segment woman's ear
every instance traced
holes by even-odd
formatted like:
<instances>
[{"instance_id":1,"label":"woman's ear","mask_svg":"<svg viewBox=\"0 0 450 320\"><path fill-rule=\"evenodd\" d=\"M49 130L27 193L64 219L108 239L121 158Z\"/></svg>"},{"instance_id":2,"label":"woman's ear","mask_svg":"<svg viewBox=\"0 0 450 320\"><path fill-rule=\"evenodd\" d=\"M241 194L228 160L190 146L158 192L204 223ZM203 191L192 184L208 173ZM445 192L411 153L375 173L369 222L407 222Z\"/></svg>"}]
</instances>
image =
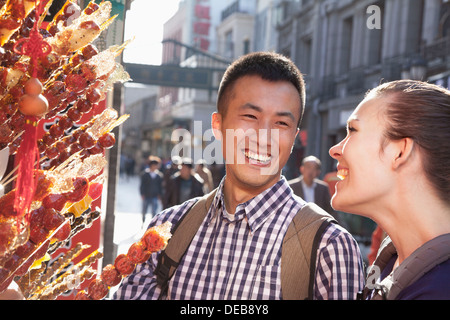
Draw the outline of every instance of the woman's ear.
<instances>
[{"instance_id":1,"label":"woman's ear","mask_svg":"<svg viewBox=\"0 0 450 320\"><path fill-rule=\"evenodd\" d=\"M213 134L216 140L222 141L222 116L220 113L216 112L215 111L212 115L211 128L212 126Z\"/></svg>"},{"instance_id":2,"label":"woman's ear","mask_svg":"<svg viewBox=\"0 0 450 320\"><path fill-rule=\"evenodd\" d=\"M414 141L410 138L404 138L394 142L395 143L396 151L395 157L393 160L393 166L395 170L404 164L411 158L414 146Z\"/></svg>"}]
</instances>

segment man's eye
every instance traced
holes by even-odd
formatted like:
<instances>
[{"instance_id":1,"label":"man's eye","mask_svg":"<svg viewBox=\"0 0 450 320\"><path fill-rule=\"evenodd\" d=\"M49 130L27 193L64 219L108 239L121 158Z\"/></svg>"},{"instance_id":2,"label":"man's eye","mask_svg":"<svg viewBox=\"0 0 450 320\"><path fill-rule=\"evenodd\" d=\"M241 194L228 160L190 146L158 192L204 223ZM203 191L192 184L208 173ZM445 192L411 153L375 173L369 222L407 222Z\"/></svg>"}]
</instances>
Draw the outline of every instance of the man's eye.
<instances>
[{"instance_id":1,"label":"man's eye","mask_svg":"<svg viewBox=\"0 0 450 320\"><path fill-rule=\"evenodd\" d=\"M256 119L256 116L255 116L251 114L245 114L242 116L252 119Z\"/></svg>"}]
</instances>

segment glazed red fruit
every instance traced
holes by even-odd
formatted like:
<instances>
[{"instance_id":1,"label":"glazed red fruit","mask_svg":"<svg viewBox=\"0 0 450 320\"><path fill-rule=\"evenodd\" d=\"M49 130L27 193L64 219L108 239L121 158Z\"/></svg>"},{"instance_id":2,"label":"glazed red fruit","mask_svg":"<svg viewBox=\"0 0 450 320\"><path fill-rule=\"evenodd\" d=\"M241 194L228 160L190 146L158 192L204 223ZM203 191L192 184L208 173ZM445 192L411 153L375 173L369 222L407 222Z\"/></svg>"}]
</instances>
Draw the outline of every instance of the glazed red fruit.
<instances>
[{"instance_id":1,"label":"glazed red fruit","mask_svg":"<svg viewBox=\"0 0 450 320\"><path fill-rule=\"evenodd\" d=\"M4 264L3 266L7 269L13 271L17 269L15 268L18 268L20 264L23 260L23 258L18 255L14 253Z\"/></svg>"},{"instance_id":2,"label":"glazed red fruit","mask_svg":"<svg viewBox=\"0 0 450 320\"><path fill-rule=\"evenodd\" d=\"M121 254L116 257L115 261L114 266L118 272L122 275L127 275L131 274L134 270L136 265L130 261L130 259L125 254Z\"/></svg>"},{"instance_id":3,"label":"glazed red fruit","mask_svg":"<svg viewBox=\"0 0 450 320\"><path fill-rule=\"evenodd\" d=\"M100 101L101 95L101 93L99 89L95 88L91 90L86 94L86 96L87 100L92 104L94 104Z\"/></svg>"},{"instance_id":4,"label":"glazed red fruit","mask_svg":"<svg viewBox=\"0 0 450 320\"><path fill-rule=\"evenodd\" d=\"M61 225L65 220L64 216L54 209L47 209L46 212L42 222L45 229L49 231L51 231L55 229Z\"/></svg>"},{"instance_id":5,"label":"glazed red fruit","mask_svg":"<svg viewBox=\"0 0 450 320\"><path fill-rule=\"evenodd\" d=\"M72 73L68 75L67 76L65 80L65 81L67 85L67 89L70 91L75 92L77 93L82 91L87 87L88 83L87 79L81 75L76 73Z\"/></svg>"},{"instance_id":6,"label":"glazed red fruit","mask_svg":"<svg viewBox=\"0 0 450 320\"><path fill-rule=\"evenodd\" d=\"M56 142L55 146L58 150L60 152L64 151L67 147L68 146L65 139L64 140Z\"/></svg>"},{"instance_id":7,"label":"glazed red fruit","mask_svg":"<svg viewBox=\"0 0 450 320\"><path fill-rule=\"evenodd\" d=\"M89 187L89 189L88 193L91 198L92 199L94 200L100 197L102 193L103 185L100 183L91 183Z\"/></svg>"},{"instance_id":8,"label":"glazed red fruit","mask_svg":"<svg viewBox=\"0 0 450 320\"><path fill-rule=\"evenodd\" d=\"M37 260L43 257L46 253L49 247L49 241L45 241L44 243L40 245L38 250L32 255L31 259L36 260Z\"/></svg>"},{"instance_id":9,"label":"glazed red fruit","mask_svg":"<svg viewBox=\"0 0 450 320\"><path fill-rule=\"evenodd\" d=\"M89 153L93 155L102 153L104 150L104 148L97 142L93 147L88 150L89 152Z\"/></svg>"},{"instance_id":10,"label":"glazed red fruit","mask_svg":"<svg viewBox=\"0 0 450 320\"><path fill-rule=\"evenodd\" d=\"M92 109L93 105L89 101L85 99L80 99L82 100L77 100L79 101L75 104L75 108L82 113L86 113L90 111Z\"/></svg>"},{"instance_id":11,"label":"glazed red fruit","mask_svg":"<svg viewBox=\"0 0 450 320\"><path fill-rule=\"evenodd\" d=\"M135 242L137 243L132 244L129 249L127 253L127 256L131 262L136 264L145 262L150 258L151 252L146 251L145 248L140 242Z\"/></svg>"},{"instance_id":12,"label":"glazed red fruit","mask_svg":"<svg viewBox=\"0 0 450 320\"><path fill-rule=\"evenodd\" d=\"M83 47L81 51L83 55L83 57L87 60L91 58L99 53L98 49L92 44L89 44L84 47ZM88 5L90 6L92 3L92 2Z\"/></svg>"},{"instance_id":13,"label":"glazed red fruit","mask_svg":"<svg viewBox=\"0 0 450 320\"><path fill-rule=\"evenodd\" d=\"M66 130L72 128L73 124L73 120L71 119L67 116L62 116L64 117L61 117L58 123L58 127L59 126L64 130Z\"/></svg>"},{"instance_id":14,"label":"glazed red fruit","mask_svg":"<svg viewBox=\"0 0 450 320\"><path fill-rule=\"evenodd\" d=\"M53 144L56 140L56 138L49 133L51 132L47 132L43 135L42 140L46 146L49 146Z\"/></svg>"},{"instance_id":15,"label":"glazed red fruit","mask_svg":"<svg viewBox=\"0 0 450 320\"><path fill-rule=\"evenodd\" d=\"M53 159L57 158L60 152L59 152L58 148L55 147L57 146L53 146L46 150L45 154L49 159Z\"/></svg>"},{"instance_id":16,"label":"glazed red fruit","mask_svg":"<svg viewBox=\"0 0 450 320\"><path fill-rule=\"evenodd\" d=\"M58 211L62 211L68 199L67 199L65 194L50 194L44 198L42 202L43 207L47 209L52 209L52 208Z\"/></svg>"},{"instance_id":17,"label":"glazed red fruit","mask_svg":"<svg viewBox=\"0 0 450 320\"><path fill-rule=\"evenodd\" d=\"M49 130L50 134L55 138L59 138L62 137L64 133L64 129L59 126L55 124L56 125L52 125Z\"/></svg>"},{"instance_id":18,"label":"glazed red fruit","mask_svg":"<svg viewBox=\"0 0 450 320\"><path fill-rule=\"evenodd\" d=\"M71 232L71 228L69 223L66 223L57 231L53 237L55 239L59 241L61 241L65 240L70 236Z\"/></svg>"},{"instance_id":19,"label":"glazed red fruit","mask_svg":"<svg viewBox=\"0 0 450 320\"><path fill-rule=\"evenodd\" d=\"M45 213L46 209L42 206L37 209L33 210L29 215L29 220L30 226L41 224L42 224L43 218L45 215Z\"/></svg>"},{"instance_id":20,"label":"glazed red fruit","mask_svg":"<svg viewBox=\"0 0 450 320\"><path fill-rule=\"evenodd\" d=\"M78 109L71 107L67 112L68 117L75 122L79 121L81 119L82 115L82 114Z\"/></svg>"},{"instance_id":21,"label":"glazed red fruit","mask_svg":"<svg viewBox=\"0 0 450 320\"><path fill-rule=\"evenodd\" d=\"M88 295L94 300L100 300L105 297L108 293L108 288L106 284L100 279L93 279L89 285L88 290Z\"/></svg>"},{"instance_id":22,"label":"glazed red fruit","mask_svg":"<svg viewBox=\"0 0 450 320\"><path fill-rule=\"evenodd\" d=\"M80 22L79 28L82 29L96 30L100 30L100 28L98 24L96 22L92 21L85 21L81 23Z\"/></svg>"},{"instance_id":23,"label":"glazed red fruit","mask_svg":"<svg viewBox=\"0 0 450 320\"><path fill-rule=\"evenodd\" d=\"M120 274L112 264L109 264L103 268L102 271L101 278L104 283L109 287L113 287L117 285L121 282L122 278L121 274Z\"/></svg>"},{"instance_id":24,"label":"glazed red fruit","mask_svg":"<svg viewBox=\"0 0 450 320\"><path fill-rule=\"evenodd\" d=\"M33 242L33 243L37 245L45 241L49 234L49 231L45 230L42 225L37 225L32 227L31 226L30 231L29 240Z\"/></svg>"},{"instance_id":25,"label":"glazed red fruit","mask_svg":"<svg viewBox=\"0 0 450 320\"><path fill-rule=\"evenodd\" d=\"M74 154L84 149L83 148L79 143L74 143L70 146L69 151L70 149L70 154Z\"/></svg>"},{"instance_id":26,"label":"glazed red fruit","mask_svg":"<svg viewBox=\"0 0 450 320\"><path fill-rule=\"evenodd\" d=\"M23 276L28 270L34 262L34 260L33 259L29 259L25 261L25 259L24 258L21 262L22 264L16 271L14 274L16 276Z\"/></svg>"},{"instance_id":27,"label":"glazed red fruit","mask_svg":"<svg viewBox=\"0 0 450 320\"><path fill-rule=\"evenodd\" d=\"M98 142L103 148L108 149L114 146L115 142L116 142L115 135L112 133L104 133L98 140Z\"/></svg>"},{"instance_id":28,"label":"glazed red fruit","mask_svg":"<svg viewBox=\"0 0 450 320\"><path fill-rule=\"evenodd\" d=\"M33 200L38 201L42 201L44 197L45 197L49 194L50 190L50 189L53 185L55 181L54 178L50 178L45 176L42 171L38 171L37 174L37 187L34 195Z\"/></svg>"},{"instance_id":29,"label":"glazed red fruit","mask_svg":"<svg viewBox=\"0 0 450 320\"><path fill-rule=\"evenodd\" d=\"M29 240L24 244L20 246L17 248L15 253L20 256L25 258L29 256L36 248L36 244L35 244Z\"/></svg>"},{"instance_id":30,"label":"glazed red fruit","mask_svg":"<svg viewBox=\"0 0 450 320\"><path fill-rule=\"evenodd\" d=\"M87 15L89 15L93 13L94 12L99 9L99 5L94 2L90 2L86 8L84 9L84 13Z\"/></svg>"},{"instance_id":31,"label":"glazed red fruit","mask_svg":"<svg viewBox=\"0 0 450 320\"><path fill-rule=\"evenodd\" d=\"M95 145L95 141L93 137L88 133L86 132L84 132L79 136L78 140L79 144L85 149L89 149L91 148Z\"/></svg>"},{"instance_id":32,"label":"glazed red fruit","mask_svg":"<svg viewBox=\"0 0 450 320\"><path fill-rule=\"evenodd\" d=\"M76 202L80 201L86 196L89 189L89 182L87 178L83 177L77 177L73 182L74 190L65 194L68 201L72 202Z\"/></svg>"},{"instance_id":33,"label":"glazed red fruit","mask_svg":"<svg viewBox=\"0 0 450 320\"><path fill-rule=\"evenodd\" d=\"M80 291L79 291L75 297L75 300L92 300L86 292L87 291L82 290Z\"/></svg>"},{"instance_id":34,"label":"glazed red fruit","mask_svg":"<svg viewBox=\"0 0 450 320\"><path fill-rule=\"evenodd\" d=\"M165 241L163 239L155 230L150 229L146 231L146 232L142 238L142 240L145 244L146 248L146 250L151 252L155 252L159 251L163 249L165 245Z\"/></svg>"}]
</instances>

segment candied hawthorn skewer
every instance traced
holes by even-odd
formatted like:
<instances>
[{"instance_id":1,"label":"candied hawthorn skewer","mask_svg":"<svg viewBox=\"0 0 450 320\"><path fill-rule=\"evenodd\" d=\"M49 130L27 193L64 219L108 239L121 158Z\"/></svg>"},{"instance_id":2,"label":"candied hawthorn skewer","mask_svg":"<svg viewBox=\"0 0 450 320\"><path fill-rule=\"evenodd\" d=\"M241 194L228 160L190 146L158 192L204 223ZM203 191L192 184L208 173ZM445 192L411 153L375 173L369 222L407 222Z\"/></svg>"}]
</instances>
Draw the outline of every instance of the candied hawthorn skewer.
<instances>
[{"instance_id":1,"label":"candied hawthorn skewer","mask_svg":"<svg viewBox=\"0 0 450 320\"><path fill-rule=\"evenodd\" d=\"M75 51L96 39L100 34L104 30L109 26L116 17L116 16L109 18L112 7L111 3L107 1L104 1L99 4L97 9L93 11L93 6L86 7L78 18L74 19L70 25L66 26L59 24L60 29L54 36L49 38L49 42L52 46L55 52L61 55L68 55L68 53Z\"/></svg>"},{"instance_id":2,"label":"candied hawthorn skewer","mask_svg":"<svg viewBox=\"0 0 450 320\"><path fill-rule=\"evenodd\" d=\"M114 264L115 265L109 264L103 268L100 276L93 280L89 284L87 292L84 290L79 291L74 300L98 300L102 299L108 294L109 288L113 287L119 284L124 276L131 274L134 270L137 264L144 263L150 258L151 254L159 251L165 248L171 236L170 232L171 226L171 222L165 222L165 223L151 228L146 231L140 240L131 246L126 254L121 254L116 257Z\"/></svg>"},{"instance_id":3,"label":"candied hawthorn skewer","mask_svg":"<svg viewBox=\"0 0 450 320\"><path fill-rule=\"evenodd\" d=\"M7 0L3 14L0 17L0 46L3 46L15 32L19 29L22 24L22 20L34 9L35 1L33 0Z\"/></svg>"},{"instance_id":4,"label":"candied hawthorn skewer","mask_svg":"<svg viewBox=\"0 0 450 320\"><path fill-rule=\"evenodd\" d=\"M37 187L33 197L33 201L42 201L50 192L51 188L55 182L54 178L49 175L45 174L44 170L36 170L34 171L37 176ZM13 189L6 194L0 198L0 216L8 217L12 216L16 216L16 213L14 209L15 189Z\"/></svg>"},{"instance_id":5,"label":"candied hawthorn skewer","mask_svg":"<svg viewBox=\"0 0 450 320\"><path fill-rule=\"evenodd\" d=\"M65 27L69 25L73 20L79 16L81 12L81 8L72 0L67 0L59 12L55 14L52 21L47 25L47 31L53 36L62 30L57 26L60 22Z\"/></svg>"}]
</instances>

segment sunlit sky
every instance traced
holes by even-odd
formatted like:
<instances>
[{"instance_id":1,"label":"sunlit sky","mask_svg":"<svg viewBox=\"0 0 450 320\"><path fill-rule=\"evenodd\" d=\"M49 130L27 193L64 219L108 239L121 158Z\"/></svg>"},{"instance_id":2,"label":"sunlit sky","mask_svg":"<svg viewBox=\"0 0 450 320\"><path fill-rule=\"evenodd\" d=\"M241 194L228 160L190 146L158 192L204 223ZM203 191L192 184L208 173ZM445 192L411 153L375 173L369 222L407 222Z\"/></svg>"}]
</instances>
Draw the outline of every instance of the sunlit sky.
<instances>
[{"instance_id":1,"label":"sunlit sky","mask_svg":"<svg viewBox=\"0 0 450 320\"><path fill-rule=\"evenodd\" d=\"M161 61L162 46L161 42L163 37L163 24L174 15L178 8L179 0L134 0L131 5L131 9L127 13L124 38L127 40L134 37L134 41L128 45L124 52L123 58L125 62L159 65Z\"/></svg>"}]
</instances>

